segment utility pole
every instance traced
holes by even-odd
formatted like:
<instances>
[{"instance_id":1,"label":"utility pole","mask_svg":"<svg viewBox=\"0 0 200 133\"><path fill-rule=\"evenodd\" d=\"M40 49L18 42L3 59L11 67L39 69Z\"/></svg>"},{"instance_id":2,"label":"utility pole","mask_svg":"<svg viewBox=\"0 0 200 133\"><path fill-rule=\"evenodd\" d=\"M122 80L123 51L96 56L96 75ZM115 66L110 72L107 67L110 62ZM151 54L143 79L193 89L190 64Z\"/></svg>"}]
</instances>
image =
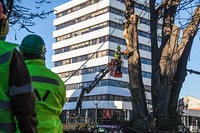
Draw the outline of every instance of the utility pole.
<instances>
[{"instance_id":1,"label":"utility pole","mask_svg":"<svg viewBox=\"0 0 200 133\"><path fill-rule=\"evenodd\" d=\"M98 103L95 103L95 124L97 124L98 114Z\"/></svg>"},{"instance_id":2,"label":"utility pole","mask_svg":"<svg viewBox=\"0 0 200 133\"><path fill-rule=\"evenodd\" d=\"M98 102L94 103L95 107L95 129L94 133L98 133L98 125L97 120L98 122L98 103L96 103Z\"/></svg>"}]
</instances>

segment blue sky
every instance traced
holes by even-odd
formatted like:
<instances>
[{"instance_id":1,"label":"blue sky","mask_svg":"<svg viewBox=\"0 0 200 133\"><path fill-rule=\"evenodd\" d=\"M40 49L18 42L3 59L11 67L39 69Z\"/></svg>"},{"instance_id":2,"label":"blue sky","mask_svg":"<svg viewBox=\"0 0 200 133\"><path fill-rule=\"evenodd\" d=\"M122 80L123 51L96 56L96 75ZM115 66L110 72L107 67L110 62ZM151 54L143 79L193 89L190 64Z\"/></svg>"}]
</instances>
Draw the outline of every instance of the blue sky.
<instances>
[{"instance_id":1,"label":"blue sky","mask_svg":"<svg viewBox=\"0 0 200 133\"><path fill-rule=\"evenodd\" d=\"M54 14L50 14L47 19L44 20L36 19L33 21L37 24L35 26L30 28L33 31L37 34L43 37L47 47L46 60L46 64L48 68L54 67L51 61L51 57L53 53L52 48L52 46L51 46L54 41L53 37L52 36L52 32L53 32L55 28L53 26L53 20L55 17L55 15ZM200 98L200 75L190 74L188 72L188 74L182 88L180 95L180 97L186 96L188 95L193 96L197 98ZM198 71L200 71L200 35L198 32L198 34L195 38L194 42L188 63L188 69L192 69ZM17 28L15 28L15 30L12 28L10 28L10 31L7 37L7 41L13 42L19 44L24 37L29 34L26 30L20 30L19 32ZM64 3L69 0L49 0L53 2L52 3L44 6L43 8L49 9L53 9L54 7ZM26 1L24 0L24 6L31 8L34 6L33 1ZM16 34L15 33L16 30ZM16 39L15 38L16 35Z\"/></svg>"},{"instance_id":2,"label":"blue sky","mask_svg":"<svg viewBox=\"0 0 200 133\"><path fill-rule=\"evenodd\" d=\"M193 74L189 74L189 72L186 77L186 79L183 85L180 96L184 96L188 95L193 96L200 99L200 75ZM199 32L197 36L196 36L194 41L193 44L192 50L189 58L187 67L188 69L192 69L198 71L200 71L200 34Z\"/></svg>"},{"instance_id":3,"label":"blue sky","mask_svg":"<svg viewBox=\"0 0 200 133\"><path fill-rule=\"evenodd\" d=\"M55 29L53 26L53 20L55 17L55 16L53 13L46 17L48 18L43 20L39 19L38 18L34 20L36 26L30 27L31 31L32 31L36 32L33 34L37 34L41 36L44 40L46 44L47 49L46 56L46 64L48 68L51 68L53 65L51 61L51 57L53 53L52 48L52 46L51 46L54 41L53 37L52 36L53 33L52 33ZM6 39L8 41L13 42L19 44L26 35L30 34L32 34L23 29L19 30L19 28L15 26L10 28L9 33ZM53 8L57 6L66 2L68 0L49 0L52 2L49 4L45 4L41 6L41 9L50 11L48 10L53 10ZM29 8L33 10L37 10L34 7L37 5L33 2L36 0L30 1L22 0L24 6ZM16 39L15 37L16 35Z\"/></svg>"}]
</instances>

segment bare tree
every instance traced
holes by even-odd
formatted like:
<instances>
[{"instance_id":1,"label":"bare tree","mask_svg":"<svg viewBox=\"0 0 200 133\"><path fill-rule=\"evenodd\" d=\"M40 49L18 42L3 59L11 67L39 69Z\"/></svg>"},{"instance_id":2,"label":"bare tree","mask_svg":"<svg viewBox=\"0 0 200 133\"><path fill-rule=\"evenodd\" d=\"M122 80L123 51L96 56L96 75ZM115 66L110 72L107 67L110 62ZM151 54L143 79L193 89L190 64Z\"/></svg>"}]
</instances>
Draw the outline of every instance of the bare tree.
<instances>
[{"instance_id":1,"label":"bare tree","mask_svg":"<svg viewBox=\"0 0 200 133\"><path fill-rule=\"evenodd\" d=\"M144 85L142 81L141 67L140 56L138 46L138 39L137 30L138 18L139 16L134 14L134 8L133 10L134 4L134 2L130 0L126 0L125 2L126 10L126 18L125 29L123 34L126 40L126 42L127 48L129 52L128 67L129 76L130 84L130 91L133 98L132 99L133 112L134 118L133 116L134 126L136 128L143 129L144 131L147 129L146 126L146 117L148 114L145 97L144 91L145 93L144 86Z\"/></svg>"},{"instance_id":2,"label":"bare tree","mask_svg":"<svg viewBox=\"0 0 200 133\"><path fill-rule=\"evenodd\" d=\"M142 81L141 68L140 58L138 46L137 25L139 16L135 14L134 9L134 5L135 1L131 0L125 0L126 13L125 14L126 18L125 29L123 34L126 40L127 46L130 56L128 60L128 66L130 83L131 85L130 90L133 98L132 102L133 108L133 127L139 129L143 132L147 132L151 127L155 131L167 131L174 132L177 126L178 115L177 112L177 104L179 95L181 88L186 76L186 69L188 57L191 50L193 40L197 32L200 21L200 5L198 1L196 7L196 8L188 24L184 28L182 34L180 34L180 29L184 27L178 27L175 23L175 19L179 9L187 7L188 2L194 2L194 0L187 1L175 0L166 0L160 1L159 6L156 0L149 0L150 16L150 31L151 35L152 57L152 86L151 90L152 96L153 116L149 117L150 115L147 110L146 106L145 97L145 91L144 86ZM158 32L157 25L161 24L162 26L160 38L161 38L161 43L159 46L158 39Z\"/></svg>"},{"instance_id":3,"label":"bare tree","mask_svg":"<svg viewBox=\"0 0 200 133\"><path fill-rule=\"evenodd\" d=\"M53 13L53 10L45 11L37 10L33 10L27 7L24 7L23 2L23 0L1 0L4 4L6 7L8 15L9 24L13 26L13 25L17 25L19 26L19 30L21 29L25 29L30 32L33 32L30 29L30 27L35 25L34 21L32 21L36 18L44 19L51 13ZM46 0L35 0L35 5L36 3L35 9L39 9L41 6L42 5L47 3L48 5L50 2ZM30 2L32 2L31 0Z\"/></svg>"}]
</instances>

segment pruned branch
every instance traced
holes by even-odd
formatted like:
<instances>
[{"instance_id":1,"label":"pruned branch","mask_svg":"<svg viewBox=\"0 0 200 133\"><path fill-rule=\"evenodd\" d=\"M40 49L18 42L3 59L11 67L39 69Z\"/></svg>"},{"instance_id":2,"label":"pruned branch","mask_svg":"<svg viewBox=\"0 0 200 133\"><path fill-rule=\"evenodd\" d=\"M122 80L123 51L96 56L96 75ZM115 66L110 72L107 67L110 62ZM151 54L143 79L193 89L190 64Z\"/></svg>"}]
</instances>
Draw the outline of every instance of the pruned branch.
<instances>
[{"instance_id":1,"label":"pruned branch","mask_svg":"<svg viewBox=\"0 0 200 133\"><path fill-rule=\"evenodd\" d=\"M130 15L134 14L134 7L133 9L134 5L134 2L131 0L125 0L125 5L126 9L125 12L125 16L127 20L128 21L129 21Z\"/></svg>"},{"instance_id":2,"label":"pruned branch","mask_svg":"<svg viewBox=\"0 0 200 133\"><path fill-rule=\"evenodd\" d=\"M174 23L176 12L178 6L181 0L164 0L163 3L164 6L165 4L163 11L164 9L163 14L163 25L162 36L163 38L162 45L165 45L165 41L166 43L170 37L170 36L172 32L172 26Z\"/></svg>"}]
</instances>

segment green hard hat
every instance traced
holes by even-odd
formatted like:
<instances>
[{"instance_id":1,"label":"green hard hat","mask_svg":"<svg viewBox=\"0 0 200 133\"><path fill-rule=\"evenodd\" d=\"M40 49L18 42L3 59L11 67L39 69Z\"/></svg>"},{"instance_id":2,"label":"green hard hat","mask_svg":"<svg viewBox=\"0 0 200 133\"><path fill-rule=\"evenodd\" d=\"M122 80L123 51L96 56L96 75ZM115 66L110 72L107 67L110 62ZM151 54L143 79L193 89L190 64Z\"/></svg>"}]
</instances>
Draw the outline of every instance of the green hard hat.
<instances>
[{"instance_id":1,"label":"green hard hat","mask_svg":"<svg viewBox=\"0 0 200 133\"><path fill-rule=\"evenodd\" d=\"M117 44L117 49L121 49L122 48L118 45Z\"/></svg>"},{"instance_id":2,"label":"green hard hat","mask_svg":"<svg viewBox=\"0 0 200 133\"><path fill-rule=\"evenodd\" d=\"M31 35L26 36L22 41L19 47L20 51L23 52L35 54L41 55L39 54L44 54L46 51L44 40L39 36L35 34L31 34Z\"/></svg>"}]
</instances>

